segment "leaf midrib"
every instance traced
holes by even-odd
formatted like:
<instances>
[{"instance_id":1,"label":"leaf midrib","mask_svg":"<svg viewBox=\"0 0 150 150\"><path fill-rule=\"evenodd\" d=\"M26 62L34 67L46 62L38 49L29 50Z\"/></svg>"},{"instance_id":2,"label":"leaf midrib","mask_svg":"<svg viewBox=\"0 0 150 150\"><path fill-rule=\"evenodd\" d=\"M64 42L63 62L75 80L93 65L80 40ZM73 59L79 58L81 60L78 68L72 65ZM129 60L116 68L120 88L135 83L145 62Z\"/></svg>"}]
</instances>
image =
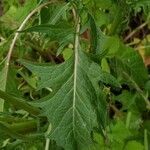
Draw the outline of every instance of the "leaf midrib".
<instances>
[{"instance_id":1,"label":"leaf midrib","mask_svg":"<svg viewBox=\"0 0 150 150\"><path fill-rule=\"evenodd\" d=\"M75 38L74 49L74 72L73 87L73 131L75 135L74 129L75 127L75 113L76 105L75 107L76 103L76 98L77 84L77 74L78 68L79 54L78 52L79 48L79 39L80 25L80 20L79 17L77 21L76 32Z\"/></svg>"}]
</instances>

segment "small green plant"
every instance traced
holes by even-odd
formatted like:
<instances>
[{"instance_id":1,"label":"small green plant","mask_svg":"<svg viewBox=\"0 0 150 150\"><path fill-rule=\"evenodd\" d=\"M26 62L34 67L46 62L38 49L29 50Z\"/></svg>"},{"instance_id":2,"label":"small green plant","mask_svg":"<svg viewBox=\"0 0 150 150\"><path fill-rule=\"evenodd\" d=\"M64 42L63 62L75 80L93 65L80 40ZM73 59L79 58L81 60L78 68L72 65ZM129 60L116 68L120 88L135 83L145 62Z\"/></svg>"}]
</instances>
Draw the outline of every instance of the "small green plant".
<instances>
[{"instance_id":1,"label":"small green plant","mask_svg":"<svg viewBox=\"0 0 150 150\"><path fill-rule=\"evenodd\" d=\"M149 115L150 107L150 86L149 75L147 67L143 62L146 61L140 46L140 42L144 39L145 47L149 44L148 34L149 28L150 3L146 0L87 0L34 0L30 1L4 0L2 3L2 15L0 18L0 85L0 148L8 150L64 150L135 150L149 150L150 146L150 119ZM139 42L135 41L140 38Z\"/></svg>"}]
</instances>

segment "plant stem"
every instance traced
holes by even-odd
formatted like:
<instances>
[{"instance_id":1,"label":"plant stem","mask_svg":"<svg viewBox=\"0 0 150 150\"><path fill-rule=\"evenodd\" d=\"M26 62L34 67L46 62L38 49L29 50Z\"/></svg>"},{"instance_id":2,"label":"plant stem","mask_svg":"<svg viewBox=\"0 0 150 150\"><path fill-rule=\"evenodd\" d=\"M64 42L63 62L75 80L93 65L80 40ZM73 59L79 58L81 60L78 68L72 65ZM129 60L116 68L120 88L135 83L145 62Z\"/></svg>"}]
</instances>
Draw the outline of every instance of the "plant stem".
<instances>
[{"instance_id":1,"label":"plant stem","mask_svg":"<svg viewBox=\"0 0 150 150\"><path fill-rule=\"evenodd\" d=\"M140 30L146 26L148 22L145 22L139 26L135 29L126 37L125 36L124 42L126 42L134 35Z\"/></svg>"},{"instance_id":2,"label":"plant stem","mask_svg":"<svg viewBox=\"0 0 150 150\"><path fill-rule=\"evenodd\" d=\"M148 141L147 129L145 129L144 132L144 146L145 150L149 150Z\"/></svg>"},{"instance_id":3,"label":"plant stem","mask_svg":"<svg viewBox=\"0 0 150 150\"><path fill-rule=\"evenodd\" d=\"M10 124L10 129L18 133L25 134L32 132L37 130L37 120L30 120L26 121L18 123L13 123L11 126Z\"/></svg>"},{"instance_id":4,"label":"plant stem","mask_svg":"<svg viewBox=\"0 0 150 150\"><path fill-rule=\"evenodd\" d=\"M45 150L49 150L50 139L48 138L46 138ZM50 133L51 131L51 124L49 124L48 128L45 134L46 134L47 137Z\"/></svg>"},{"instance_id":5,"label":"plant stem","mask_svg":"<svg viewBox=\"0 0 150 150\"><path fill-rule=\"evenodd\" d=\"M122 114L121 113L114 105L110 104L110 106L115 113L117 117L120 117Z\"/></svg>"},{"instance_id":6,"label":"plant stem","mask_svg":"<svg viewBox=\"0 0 150 150\"><path fill-rule=\"evenodd\" d=\"M127 115L126 122L126 128L129 128L130 126L131 117L132 113L129 111Z\"/></svg>"},{"instance_id":7,"label":"plant stem","mask_svg":"<svg viewBox=\"0 0 150 150\"><path fill-rule=\"evenodd\" d=\"M9 95L9 94L0 90L0 98L4 99L5 101L20 109L24 109L25 110L33 115L37 116L38 115L40 114L40 110L37 108L30 105L25 101L13 96L14 95Z\"/></svg>"},{"instance_id":8,"label":"plant stem","mask_svg":"<svg viewBox=\"0 0 150 150\"><path fill-rule=\"evenodd\" d=\"M5 116L1 117L0 116L0 121L9 123L13 123L13 122L17 123L25 121L27 121L27 119L19 118L11 116L10 116L6 115L8 116L3 117Z\"/></svg>"},{"instance_id":9,"label":"plant stem","mask_svg":"<svg viewBox=\"0 0 150 150\"><path fill-rule=\"evenodd\" d=\"M18 32L16 32L11 44L8 52L6 63L6 67L9 67L10 60L13 49L17 39L19 35L19 32L20 31L22 30L27 22L33 15L44 7L57 1L51 1L43 4L42 4L36 8L30 13L28 15L22 23L17 31L18 31Z\"/></svg>"},{"instance_id":10,"label":"plant stem","mask_svg":"<svg viewBox=\"0 0 150 150\"><path fill-rule=\"evenodd\" d=\"M5 80L6 78L4 85L4 92L6 89L6 83L8 75L9 68L10 62L11 57L13 49L18 38L19 34L19 32L16 32L11 44L8 52L5 64ZM57 2L56 0L52 0L54 1L50 1L46 3L40 5L28 14L28 15L24 20L20 26L17 31L21 31L24 27L28 20L37 12L38 12L44 7L50 4Z\"/></svg>"},{"instance_id":11,"label":"plant stem","mask_svg":"<svg viewBox=\"0 0 150 150\"><path fill-rule=\"evenodd\" d=\"M145 96L144 92L141 90L137 83L133 80L132 79L127 73L123 72L124 74L130 81L134 87L143 99L145 102L147 106L147 109L150 110L150 102L147 98L147 96Z\"/></svg>"},{"instance_id":12,"label":"plant stem","mask_svg":"<svg viewBox=\"0 0 150 150\"><path fill-rule=\"evenodd\" d=\"M39 134L35 135L34 134L32 135L27 135L27 136L23 134L25 134L30 133L36 130L37 128L37 121L35 120L32 120L28 121L20 123L10 125L0 121L0 128L3 132L4 130L4 132L3 136L15 138L13 139L21 139L27 141L36 139L40 138L44 138L44 135L41 134L37 135Z\"/></svg>"}]
</instances>

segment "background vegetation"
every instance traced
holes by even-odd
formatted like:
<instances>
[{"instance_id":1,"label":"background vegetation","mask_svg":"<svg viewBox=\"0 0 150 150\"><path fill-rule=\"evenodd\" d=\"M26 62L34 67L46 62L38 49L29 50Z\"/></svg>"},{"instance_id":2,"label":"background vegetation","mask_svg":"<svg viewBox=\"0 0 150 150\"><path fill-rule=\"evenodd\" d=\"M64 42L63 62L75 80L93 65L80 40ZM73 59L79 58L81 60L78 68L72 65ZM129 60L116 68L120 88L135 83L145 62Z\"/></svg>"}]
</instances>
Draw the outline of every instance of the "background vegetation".
<instances>
[{"instance_id":1,"label":"background vegetation","mask_svg":"<svg viewBox=\"0 0 150 150\"><path fill-rule=\"evenodd\" d=\"M2 0L0 3L0 103L0 149L5 150L63 150L150 150L150 80L149 76L150 62L150 0L44 0Z\"/></svg>"}]
</instances>

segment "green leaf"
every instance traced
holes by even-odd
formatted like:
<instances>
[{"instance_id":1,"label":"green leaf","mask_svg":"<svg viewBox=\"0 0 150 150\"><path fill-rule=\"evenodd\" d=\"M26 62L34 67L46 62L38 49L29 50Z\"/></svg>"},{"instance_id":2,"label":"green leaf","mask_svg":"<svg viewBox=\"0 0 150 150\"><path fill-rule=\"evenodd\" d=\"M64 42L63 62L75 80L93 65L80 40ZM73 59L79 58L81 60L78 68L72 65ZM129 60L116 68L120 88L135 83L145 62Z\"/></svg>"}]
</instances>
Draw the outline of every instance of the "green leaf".
<instances>
[{"instance_id":1,"label":"green leaf","mask_svg":"<svg viewBox=\"0 0 150 150\"><path fill-rule=\"evenodd\" d=\"M112 1L110 0L104 0L106 1L100 0L94 0L98 7L105 9L106 9L110 7L111 7L112 3Z\"/></svg>"},{"instance_id":2,"label":"green leaf","mask_svg":"<svg viewBox=\"0 0 150 150\"><path fill-rule=\"evenodd\" d=\"M132 105L134 105L136 100L136 96L137 98L136 94L130 93L132 92L124 91L123 90L122 94L121 94L115 98L117 99L115 100L118 100L122 103L123 107L122 108L123 110L127 109L131 110L132 109Z\"/></svg>"},{"instance_id":3,"label":"green leaf","mask_svg":"<svg viewBox=\"0 0 150 150\"><path fill-rule=\"evenodd\" d=\"M144 150L144 146L140 143L136 141L129 141L125 147L125 149L123 150Z\"/></svg>"},{"instance_id":4,"label":"green leaf","mask_svg":"<svg viewBox=\"0 0 150 150\"><path fill-rule=\"evenodd\" d=\"M125 123L122 123L124 122L118 120L115 125L111 124L110 128L110 132L108 136L109 138L112 150L122 150L124 146L126 139L130 137L131 135L130 131L126 128Z\"/></svg>"},{"instance_id":5,"label":"green leaf","mask_svg":"<svg viewBox=\"0 0 150 150\"><path fill-rule=\"evenodd\" d=\"M111 141L115 141L119 143L122 143L129 135L130 137L130 132L129 131L126 127L124 123L122 121L118 121L115 125L111 125L110 139Z\"/></svg>"},{"instance_id":6,"label":"green leaf","mask_svg":"<svg viewBox=\"0 0 150 150\"><path fill-rule=\"evenodd\" d=\"M82 51L78 50L78 55L77 53L74 59L74 55L70 59L63 63L59 65L50 66L48 65L43 67L38 65L34 65L25 61L21 61L21 63L35 74L40 78L38 85L38 89L46 88L47 87L52 89L52 93L46 97L45 101L39 102L39 106L43 109L43 113L48 117L49 121L52 125L52 130L48 137L57 141L58 145L63 146L66 150L75 149L76 145L79 147L89 146L92 142L90 134L94 126L96 126L95 122L96 118L95 112L92 104L97 100L96 88L92 82L92 77L88 73L92 62L88 58Z\"/></svg>"},{"instance_id":7,"label":"green leaf","mask_svg":"<svg viewBox=\"0 0 150 150\"><path fill-rule=\"evenodd\" d=\"M40 25L29 28L24 31L21 32L37 32L41 33L46 34L47 37L51 39L50 40L58 41L60 46L58 50L57 51L57 55L59 55L63 50L63 49L67 44L72 43L73 43L74 32L74 28L69 24L64 21L56 25L48 24L50 25Z\"/></svg>"},{"instance_id":8,"label":"green leaf","mask_svg":"<svg viewBox=\"0 0 150 150\"><path fill-rule=\"evenodd\" d=\"M51 17L49 22L52 24L55 24L61 17L64 13L69 7L70 3L66 3L68 4L61 5L60 7L57 7L53 13L53 15Z\"/></svg>"},{"instance_id":9,"label":"green leaf","mask_svg":"<svg viewBox=\"0 0 150 150\"><path fill-rule=\"evenodd\" d=\"M111 85L115 87L120 87L121 86L118 80L110 74L101 70L101 69L96 63L92 63L89 69L89 73L93 78L97 78L97 81L99 81L103 83Z\"/></svg>"},{"instance_id":10,"label":"green leaf","mask_svg":"<svg viewBox=\"0 0 150 150\"><path fill-rule=\"evenodd\" d=\"M149 0L141 0L143 1L139 0L137 1L133 1L129 2L132 4L130 4L134 10L136 14L137 13L142 11L141 10L143 10L143 11L145 14L145 15L149 17L150 11L150 5Z\"/></svg>"},{"instance_id":11,"label":"green leaf","mask_svg":"<svg viewBox=\"0 0 150 150\"><path fill-rule=\"evenodd\" d=\"M49 24L34 26L23 31L20 32L36 32L45 33L52 37L57 36L57 37L61 35L62 38L62 36L66 31L67 33L74 30L73 29L67 22L62 22L56 25Z\"/></svg>"},{"instance_id":12,"label":"green leaf","mask_svg":"<svg viewBox=\"0 0 150 150\"><path fill-rule=\"evenodd\" d=\"M97 27L93 18L89 13L88 15L90 24L91 32L90 31L91 35L91 48L93 52L96 52L97 48L98 37L97 32L98 32Z\"/></svg>"},{"instance_id":13,"label":"green leaf","mask_svg":"<svg viewBox=\"0 0 150 150\"><path fill-rule=\"evenodd\" d=\"M8 138L23 140L21 141L28 142L37 140L41 140L44 139L44 135L40 133L36 134L30 134L30 135L26 133L29 132L31 130L35 130L37 125L37 122L34 120L29 120L29 121L13 124L10 125L0 121L0 132L1 136L0 141L0 148L2 148L1 145L3 141L4 143L4 140L10 139ZM26 134L28 135L23 135ZM21 134L22 133L24 134Z\"/></svg>"},{"instance_id":14,"label":"green leaf","mask_svg":"<svg viewBox=\"0 0 150 150\"><path fill-rule=\"evenodd\" d=\"M70 3L60 4L62 3L56 3L58 4L51 5L47 7L42 9L40 14L41 20L41 24L53 24L53 25L57 23L59 21L63 19L67 19L65 18L67 10L70 9Z\"/></svg>"},{"instance_id":15,"label":"green leaf","mask_svg":"<svg viewBox=\"0 0 150 150\"><path fill-rule=\"evenodd\" d=\"M63 52L63 56L66 61L68 59L72 56L73 50L69 48L65 48Z\"/></svg>"},{"instance_id":16,"label":"green leaf","mask_svg":"<svg viewBox=\"0 0 150 150\"><path fill-rule=\"evenodd\" d=\"M97 133L93 133L93 138L95 142L94 145L93 145L88 149L86 148L81 150L107 150L106 144L104 139L101 135Z\"/></svg>"},{"instance_id":17,"label":"green leaf","mask_svg":"<svg viewBox=\"0 0 150 150\"><path fill-rule=\"evenodd\" d=\"M119 41L118 37L114 36L107 36L102 33L100 33L99 42L99 46L97 52L98 55L102 55L102 53L103 53L108 56L111 57L115 56L119 48L120 44L120 39Z\"/></svg>"},{"instance_id":18,"label":"green leaf","mask_svg":"<svg viewBox=\"0 0 150 150\"><path fill-rule=\"evenodd\" d=\"M0 83L1 87L0 85L0 90L5 91L6 85L6 80L5 73L5 69L3 68L0 72ZM4 100L2 99L0 99L0 112L3 112L4 108Z\"/></svg>"},{"instance_id":19,"label":"green leaf","mask_svg":"<svg viewBox=\"0 0 150 150\"><path fill-rule=\"evenodd\" d=\"M0 19L1 21L5 23L5 27L6 25L7 27L12 29L16 29L18 26L24 19L29 13L32 9L36 7L37 3L36 0L31 0L33 1L25 1L24 7L19 7L18 9L15 5L11 5L9 9Z\"/></svg>"},{"instance_id":20,"label":"green leaf","mask_svg":"<svg viewBox=\"0 0 150 150\"><path fill-rule=\"evenodd\" d=\"M4 100L10 104L12 104L14 107L26 110L28 112L34 115L39 115L40 114L40 110L37 108L30 105L25 101L24 100L9 94L0 90L0 98L4 99Z\"/></svg>"},{"instance_id":21,"label":"green leaf","mask_svg":"<svg viewBox=\"0 0 150 150\"><path fill-rule=\"evenodd\" d=\"M16 70L12 67L10 67L8 73L6 71L6 67L3 67L0 72L0 86L1 84L0 89L1 91L5 91L19 97L21 97L21 95L17 88L18 85L16 84L18 83L16 79ZM4 102L1 98L0 100L0 111L1 113L4 109ZM8 74L7 76L6 78L6 74Z\"/></svg>"},{"instance_id":22,"label":"green leaf","mask_svg":"<svg viewBox=\"0 0 150 150\"><path fill-rule=\"evenodd\" d=\"M114 57L113 61L110 62L111 67L116 73L118 77L120 76L124 79L126 80L130 78L129 77L140 86L142 86L142 88L148 79L148 75L147 71L145 67L142 59L138 52L134 51L134 49L127 47L122 44L121 44L118 51Z\"/></svg>"}]
</instances>

